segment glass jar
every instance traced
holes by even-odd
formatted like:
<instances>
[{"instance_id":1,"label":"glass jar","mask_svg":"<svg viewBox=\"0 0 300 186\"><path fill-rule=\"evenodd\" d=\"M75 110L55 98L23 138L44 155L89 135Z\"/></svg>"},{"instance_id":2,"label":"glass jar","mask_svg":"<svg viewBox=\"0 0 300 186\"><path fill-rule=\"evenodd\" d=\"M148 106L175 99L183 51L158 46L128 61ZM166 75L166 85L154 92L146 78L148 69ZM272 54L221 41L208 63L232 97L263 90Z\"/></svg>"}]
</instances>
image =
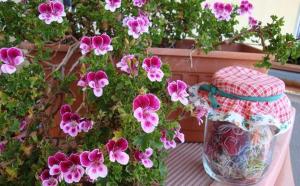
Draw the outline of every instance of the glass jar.
<instances>
[{"instance_id":1,"label":"glass jar","mask_svg":"<svg viewBox=\"0 0 300 186\"><path fill-rule=\"evenodd\" d=\"M206 172L214 179L223 183L227 183L239 185L251 185L256 183L262 179L269 166L272 161L272 154L275 142L275 137L271 126L265 125L259 125L246 130L239 127L233 123L218 121L208 121L205 125L204 153L203 154L203 164Z\"/></svg>"}]
</instances>

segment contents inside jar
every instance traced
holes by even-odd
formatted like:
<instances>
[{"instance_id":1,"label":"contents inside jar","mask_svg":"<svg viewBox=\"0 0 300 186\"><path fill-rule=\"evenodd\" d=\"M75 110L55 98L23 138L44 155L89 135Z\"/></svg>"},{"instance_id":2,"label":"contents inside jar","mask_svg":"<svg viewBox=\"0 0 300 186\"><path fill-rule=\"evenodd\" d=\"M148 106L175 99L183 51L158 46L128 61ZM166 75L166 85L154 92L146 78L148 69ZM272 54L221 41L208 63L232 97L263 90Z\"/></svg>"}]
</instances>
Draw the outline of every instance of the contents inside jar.
<instances>
[{"instance_id":1,"label":"contents inside jar","mask_svg":"<svg viewBox=\"0 0 300 186\"><path fill-rule=\"evenodd\" d=\"M232 123L216 121L207 123L205 135L204 154L204 162L219 180L234 183L254 183L260 180L271 162L272 158L272 152L275 138L271 127L265 125L255 126L248 130L245 130Z\"/></svg>"}]
</instances>

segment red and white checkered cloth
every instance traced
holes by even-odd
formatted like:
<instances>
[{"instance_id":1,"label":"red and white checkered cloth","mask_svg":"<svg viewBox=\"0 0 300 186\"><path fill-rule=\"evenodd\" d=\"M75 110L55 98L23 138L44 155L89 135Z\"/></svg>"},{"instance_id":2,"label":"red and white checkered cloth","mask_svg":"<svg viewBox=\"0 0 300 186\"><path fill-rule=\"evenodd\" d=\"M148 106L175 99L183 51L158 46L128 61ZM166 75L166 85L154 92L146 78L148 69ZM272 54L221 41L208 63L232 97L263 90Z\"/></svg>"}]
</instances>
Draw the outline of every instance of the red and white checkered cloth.
<instances>
[{"instance_id":1,"label":"red and white checkered cloth","mask_svg":"<svg viewBox=\"0 0 300 186\"><path fill-rule=\"evenodd\" d=\"M263 97L274 96L280 94L284 94L284 96L277 101L269 102L256 102L241 100L232 99L223 97L217 95L216 98L220 106L216 111L222 113L235 112L247 119L254 115L270 115L281 123L285 122L291 119L291 104L288 98L284 93L285 89L285 85L283 81L275 77L264 74L255 70L242 67L232 66L231 67L227 67L220 70L214 74L212 84L221 90L227 93L242 96ZM208 96L208 92L200 91L200 97L204 97L209 103Z\"/></svg>"}]
</instances>

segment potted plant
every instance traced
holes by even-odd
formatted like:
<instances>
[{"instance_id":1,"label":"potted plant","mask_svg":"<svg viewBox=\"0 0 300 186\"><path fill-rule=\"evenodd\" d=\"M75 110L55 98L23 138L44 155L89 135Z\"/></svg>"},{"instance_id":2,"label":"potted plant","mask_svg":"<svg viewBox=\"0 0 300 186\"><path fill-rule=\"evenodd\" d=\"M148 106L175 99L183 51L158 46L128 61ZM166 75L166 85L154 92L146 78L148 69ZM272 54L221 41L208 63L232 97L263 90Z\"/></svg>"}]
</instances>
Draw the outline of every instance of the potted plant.
<instances>
[{"instance_id":1,"label":"potted plant","mask_svg":"<svg viewBox=\"0 0 300 186\"><path fill-rule=\"evenodd\" d=\"M163 64L159 57L146 54L152 37L146 33L150 26L149 18L144 11L154 10L156 2L136 1L73 1L72 7L65 6L59 1L48 1L34 0L17 3L12 1L0 2L0 25L1 29L0 54L1 68L0 83L0 161L0 183L7 185L63 185L73 183L84 185L150 185L163 183L166 173L166 168L163 161L167 153L164 149L176 148L176 142L184 142L184 135L180 132L179 117L170 121L167 116L180 105L187 105L187 85L182 81L169 81L170 71L168 65ZM189 106L184 111L192 110Z\"/></svg>"}]
</instances>

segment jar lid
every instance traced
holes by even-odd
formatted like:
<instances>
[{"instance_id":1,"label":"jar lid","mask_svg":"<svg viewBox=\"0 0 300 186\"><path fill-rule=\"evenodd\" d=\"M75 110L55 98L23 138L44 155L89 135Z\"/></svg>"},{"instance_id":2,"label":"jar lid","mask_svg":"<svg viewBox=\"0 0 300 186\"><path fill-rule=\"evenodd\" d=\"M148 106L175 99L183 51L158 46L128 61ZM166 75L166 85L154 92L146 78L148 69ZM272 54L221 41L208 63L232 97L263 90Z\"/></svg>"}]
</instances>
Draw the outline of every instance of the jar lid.
<instances>
[{"instance_id":1,"label":"jar lid","mask_svg":"<svg viewBox=\"0 0 300 186\"><path fill-rule=\"evenodd\" d=\"M213 105L212 98L218 103L219 107L211 109L208 116L210 120L217 121L225 121L234 123L243 128L248 130L255 125L273 125L277 127L277 132L283 132L287 130L291 124L292 114L292 107L289 99L285 93L284 95L285 85L283 81L275 77L247 68L235 66L230 66L220 70L214 74L211 86L218 90L212 94L208 91L200 90L204 83L199 84L190 88L190 92L192 96L198 95L198 99L204 99L211 106ZM196 100L194 96L193 100ZM275 99L269 99L271 98L277 98Z\"/></svg>"}]
</instances>

